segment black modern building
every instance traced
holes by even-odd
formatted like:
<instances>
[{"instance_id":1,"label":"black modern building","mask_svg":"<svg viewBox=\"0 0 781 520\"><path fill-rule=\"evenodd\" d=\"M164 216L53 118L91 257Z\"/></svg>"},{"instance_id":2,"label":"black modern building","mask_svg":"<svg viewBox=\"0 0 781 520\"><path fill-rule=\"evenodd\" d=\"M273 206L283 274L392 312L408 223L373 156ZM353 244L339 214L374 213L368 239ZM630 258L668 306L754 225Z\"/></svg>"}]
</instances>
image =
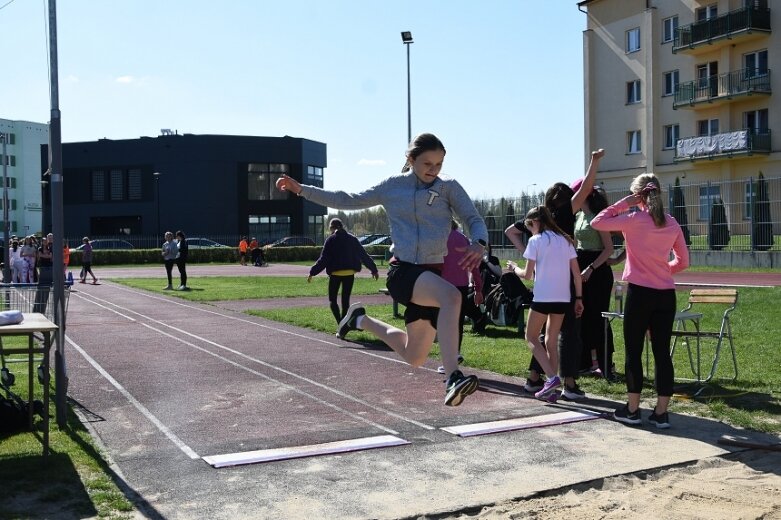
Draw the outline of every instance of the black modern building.
<instances>
[{"instance_id":1,"label":"black modern building","mask_svg":"<svg viewBox=\"0 0 781 520\"><path fill-rule=\"evenodd\" d=\"M275 189L275 182L283 173L309 185L323 186L323 171L327 164L326 144L302 138L180 134L165 131L163 136L124 140L101 139L93 142L63 143L63 188L64 226L66 237L122 237L145 248L144 239L150 237L155 245L161 240L160 235L167 230L184 229L188 235L232 239L241 235L253 236L265 241L291 235L306 235L322 243L327 208ZM51 229L51 207L47 184L43 182L44 230ZM48 150L43 146L41 164L48 164Z\"/></svg>"}]
</instances>

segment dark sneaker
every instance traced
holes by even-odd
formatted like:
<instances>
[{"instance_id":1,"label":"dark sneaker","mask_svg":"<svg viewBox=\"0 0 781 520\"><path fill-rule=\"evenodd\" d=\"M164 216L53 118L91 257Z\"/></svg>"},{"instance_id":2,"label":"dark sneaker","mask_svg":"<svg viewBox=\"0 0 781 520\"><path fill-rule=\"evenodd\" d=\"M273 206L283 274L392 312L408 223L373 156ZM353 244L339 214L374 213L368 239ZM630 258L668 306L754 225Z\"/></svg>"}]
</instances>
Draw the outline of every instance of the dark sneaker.
<instances>
[{"instance_id":1,"label":"dark sneaker","mask_svg":"<svg viewBox=\"0 0 781 520\"><path fill-rule=\"evenodd\" d=\"M475 375L464 376L461 371L457 370L451 374L446 383L446 390L445 405L450 406L459 406L465 397L475 392L479 385L479 380Z\"/></svg>"},{"instance_id":2,"label":"dark sneaker","mask_svg":"<svg viewBox=\"0 0 781 520\"><path fill-rule=\"evenodd\" d=\"M340 322L338 326L337 338L344 339L347 333L353 330L357 330L356 321L359 316L365 315L365 309L361 303L355 303L350 306L344 317Z\"/></svg>"},{"instance_id":3,"label":"dark sneaker","mask_svg":"<svg viewBox=\"0 0 781 520\"><path fill-rule=\"evenodd\" d=\"M614 419L625 424L632 425L641 425L642 421L639 407L635 412L630 412L628 404L618 409L614 413Z\"/></svg>"},{"instance_id":4,"label":"dark sneaker","mask_svg":"<svg viewBox=\"0 0 781 520\"><path fill-rule=\"evenodd\" d=\"M544 381L541 378L535 381L527 378L526 382L523 387L525 391L531 393L535 393L542 389L544 385Z\"/></svg>"},{"instance_id":5,"label":"dark sneaker","mask_svg":"<svg viewBox=\"0 0 781 520\"><path fill-rule=\"evenodd\" d=\"M562 397L567 400L573 401L574 400L580 400L585 399L586 396L584 391L576 384L572 387L565 385L564 389L562 393Z\"/></svg>"},{"instance_id":6,"label":"dark sneaker","mask_svg":"<svg viewBox=\"0 0 781 520\"><path fill-rule=\"evenodd\" d=\"M655 408L648 420L650 424L654 425L660 429L670 429L669 414L666 412L662 414L657 414Z\"/></svg>"},{"instance_id":7,"label":"dark sneaker","mask_svg":"<svg viewBox=\"0 0 781 520\"><path fill-rule=\"evenodd\" d=\"M557 375L547 379L544 384L542 389L535 393L535 397L539 399L543 399L545 398L562 384L560 379Z\"/></svg>"}]
</instances>

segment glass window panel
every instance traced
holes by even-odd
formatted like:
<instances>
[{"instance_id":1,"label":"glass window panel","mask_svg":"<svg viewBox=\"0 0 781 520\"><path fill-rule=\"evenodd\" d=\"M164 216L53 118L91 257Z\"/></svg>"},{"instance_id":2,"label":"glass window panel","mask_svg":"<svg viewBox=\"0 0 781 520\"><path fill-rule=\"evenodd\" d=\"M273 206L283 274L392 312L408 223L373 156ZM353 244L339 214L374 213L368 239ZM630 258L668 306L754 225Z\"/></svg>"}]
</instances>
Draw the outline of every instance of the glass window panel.
<instances>
[{"instance_id":1,"label":"glass window panel","mask_svg":"<svg viewBox=\"0 0 781 520\"><path fill-rule=\"evenodd\" d=\"M92 196L91 197L92 201L105 201L105 171L93 171L91 177Z\"/></svg>"}]
</instances>

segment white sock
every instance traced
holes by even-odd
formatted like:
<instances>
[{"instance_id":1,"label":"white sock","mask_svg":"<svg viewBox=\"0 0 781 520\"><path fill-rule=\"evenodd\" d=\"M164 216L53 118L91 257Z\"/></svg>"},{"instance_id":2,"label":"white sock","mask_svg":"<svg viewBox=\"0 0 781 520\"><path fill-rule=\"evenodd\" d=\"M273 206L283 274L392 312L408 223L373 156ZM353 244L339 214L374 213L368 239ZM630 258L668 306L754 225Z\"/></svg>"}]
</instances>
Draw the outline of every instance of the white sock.
<instances>
[{"instance_id":1,"label":"white sock","mask_svg":"<svg viewBox=\"0 0 781 520\"><path fill-rule=\"evenodd\" d=\"M362 322L365 315L361 315L357 317L355 321L356 328L362 330L361 323Z\"/></svg>"}]
</instances>

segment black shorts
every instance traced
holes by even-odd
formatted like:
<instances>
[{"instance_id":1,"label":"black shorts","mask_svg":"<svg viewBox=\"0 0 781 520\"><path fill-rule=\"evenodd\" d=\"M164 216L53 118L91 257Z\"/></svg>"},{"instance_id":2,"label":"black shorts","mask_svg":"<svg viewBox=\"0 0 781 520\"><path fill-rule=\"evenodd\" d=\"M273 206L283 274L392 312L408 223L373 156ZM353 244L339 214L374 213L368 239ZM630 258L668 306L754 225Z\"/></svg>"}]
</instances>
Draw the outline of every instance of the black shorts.
<instances>
[{"instance_id":1,"label":"black shorts","mask_svg":"<svg viewBox=\"0 0 781 520\"><path fill-rule=\"evenodd\" d=\"M572 303L568 302L532 302L531 306L531 310L543 314L547 315L552 314L565 314Z\"/></svg>"},{"instance_id":2,"label":"black shorts","mask_svg":"<svg viewBox=\"0 0 781 520\"><path fill-rule=\"evenodd\" d=\"M426 266L404 262L396 260L390 263L387 277L386 286L391 297L397 302L405 306L404 318L406 324L419 320L429 320L435 329L437 325L438 308L417 305L411 302L414 286L418 277L425 272L429 271L439 276L442 272L433 266Z\"/></svg>"}]
</instances>

